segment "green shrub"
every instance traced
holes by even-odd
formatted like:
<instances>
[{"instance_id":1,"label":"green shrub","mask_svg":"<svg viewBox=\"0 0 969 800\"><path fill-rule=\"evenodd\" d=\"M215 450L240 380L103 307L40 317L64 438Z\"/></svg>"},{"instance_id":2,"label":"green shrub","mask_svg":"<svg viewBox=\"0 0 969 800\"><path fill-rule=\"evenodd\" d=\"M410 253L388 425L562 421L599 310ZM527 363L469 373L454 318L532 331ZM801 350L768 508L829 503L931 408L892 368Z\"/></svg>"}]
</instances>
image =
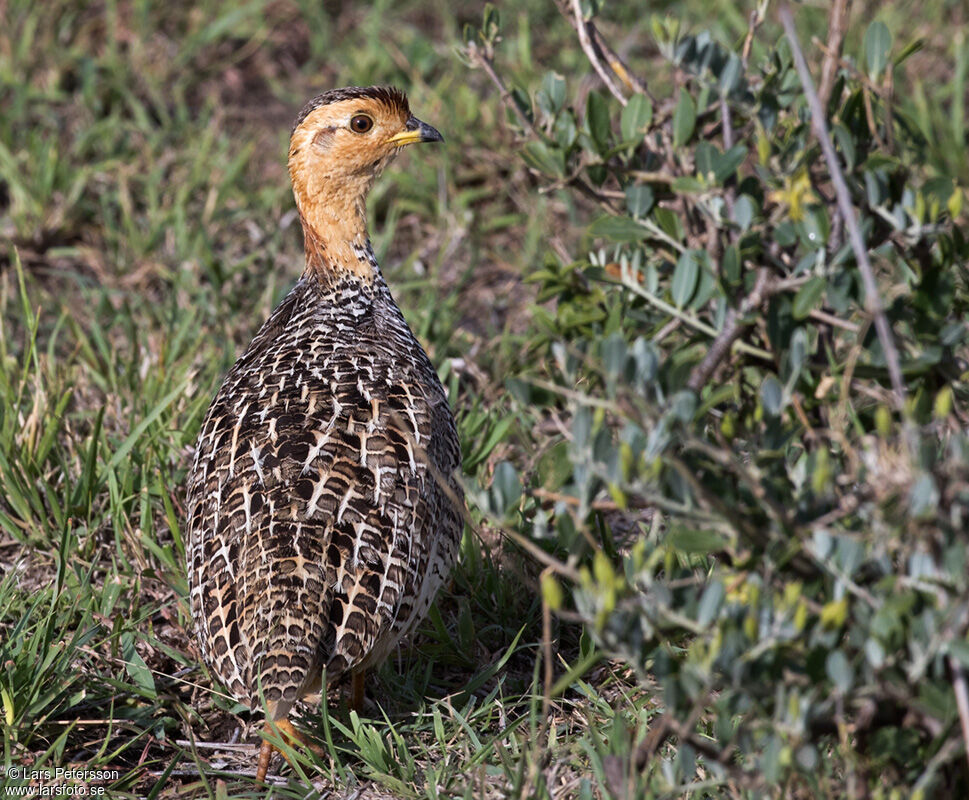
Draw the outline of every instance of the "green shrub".
<instances>
[{"instance_id":1,"label":"green shrub","mask_svg":"<svg viewBox=\"0 0 969 800\"><path fill-rule=\"evenodd\" d=\"M601 647L629 664L644 686L659 683L664 713L616 775L636 776L670 736L676 747L662 774L652 771L649 786L667 791L700 778L752 789L827 797L869 788L964 794L968 787L956 699L969 659L969 473L967 423L967 243L958 226L964 192L950 176L927 167L932 144L892 93L915 46L901 47L881 21L867 27L858 64L843 61L826 101L827 122L869 265L860 262L836 195L832 165L821 151L791 42L754 14L748 36L727 45L708 32L686 34L669 22L654 22L655 43L669 63L668 90L654 96L610 50L589 15L575 23L590 59L566 76L550 71L526 92L501 75L498 14L489 7L481 30L466 29L464 57L495 81L523 138L522 158L547 188L584 198L588 226L573 262L551 257L528 278L538 284L543 332L506 386L524 412L565 422L561 435L533 434L536 464L521 477L506 463L479 502L552 556L543 587L547 604L578 614ZM878 296L866 295L866 269ZM560 580L573 590L563 601Z\"/></svg>"}]
</instances>

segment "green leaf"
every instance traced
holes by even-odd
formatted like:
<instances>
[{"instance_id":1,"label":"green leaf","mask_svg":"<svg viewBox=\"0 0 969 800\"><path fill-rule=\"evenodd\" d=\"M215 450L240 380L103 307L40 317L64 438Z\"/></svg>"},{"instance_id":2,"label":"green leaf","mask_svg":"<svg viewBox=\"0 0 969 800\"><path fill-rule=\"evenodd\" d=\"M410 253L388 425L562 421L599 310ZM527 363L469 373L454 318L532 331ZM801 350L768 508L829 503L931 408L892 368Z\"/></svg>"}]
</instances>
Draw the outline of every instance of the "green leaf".
<instances>
[{"instance_id":1,"label":"green leaf","mask_svg":"<svg viewBox=\"0 0 969 800\"><path fill-rule=\"evenodd\" d=\"M665 233L673 239L677 241L682 240L684 235L682 222L679 216L670 209L659 206L657 206L652 215L656 222Z\"/></svg>"},{"instance_id":2,"label":"green leaf","mask_svg":"<svg viewBox=\"0 0 969 800\"><path fill-rule=\"evenodd\" d=\"M627 354L627 347L622 335L617 332L612 334L601 341L600 346L600 353L601 361L607 375L614 378L622 372L625 365Z\"/></svg>"},{"instance_id":3,"label":"green leaf","mask_svg":"<svg viewBox=\"0 0 969 800\"><path fill-rule=\"evenodd\" d=\"M745 160L748 152L746 147L742 145L736 145L721 155L719 153L714 159L714 165L713 169L715 178L720 184L733 175Z\"/></svg>"},{"instance_id":4,"label":"green leaf","mask_svg":"<svg viewBox=\"0 0 969 800\"><path fill-rule=\"evenodd\" d=\"M590 134L598 151L602 153L608 150L611 136L610 118L608 104L604 97L598 92L594 91L589 94L587 102L586 113Z\"/></svg>"},{"instance_id":5,"label":"green leaf","mask_svg":"<svg viewBox=\"0 0 969 800\"><path fill-rule=\"evenodd\" d=\"M832 132L837 144L841 149L843 155L848 169L853 170L856 164L857 156L855 145L850 131L839 123L832 125Z\"/></svg>"},{"instance_id":6,"label":"green leaf","mask_svg":"<svg viewBox=\"0 0 969 800\"><path fill-rule=\"evenodd\" d=\"M685 144L693 134L696 123L696 108L692 98L685 88L681 88L679 98L672 117L674 137L674 146L679 147Z\"/></svg>"},{"instance_id":7,"label":"green leaf","mask_svg":"<svg viewBox=\"0 0 969 800\"><path fill-rule=\"evenodd\" d=\"M723 550L727 544L726 538L712 530L695 529L677 525L672 527L666 541L669 546L675 549L688 554L704 554Z\"/></svg>"},{"instance_id":8,"label":"green leaf","mask_svg":"<svg viewBox=\"0 0 969 800\"><path fill-rule=\"evenodd\" d=\"M827 241L830 230L830 225L823 205L810 206L805 210L803 219L798 222L798 231L805 248L822 248Z\"/></svg>"},{"instance_id":9,"label":"green leaf","mask_svg":"<svg viewBox=\"0 0 969 800\"><path fill-rule=\"evenodd\" d=\"M873 80L879 77L888 63L888 57L892 43L892 37L885 23L878 20L869 25L864 38L864 46L869 75Z\"/></svg>"},{"instance_id":10,"label":"green leaf","mask_svg":"<svg viewBox=\"0 0 969 800\"><path fill-rule=\"evenodd\" d=\"M496 466L491 489L491 506L496 513L503 516L514 510L517 505L522 493L520 481L515 467L508 461L502 461Z\"/></svg>"},{"instance_id":11,"label":"green leaf","mask_svg":"<svg viewBox=\"0 0 969 800\"><path fill-rule=\"evenodd\" d=\"M935 481L929 473L922 473L911 487L909 495L910 514L915 518L922 519L930 519L937 513L940 494Z\"/></svg>"},{"instance_id":12,"label":"green leaf","mask_svg":"<svg viewBox=\"0 0 969 800\"><path fill-rule=\"evenodd\" d=\"M688 252L681 255L674 271L671 289L672 297L676 306L681 308L688 303L696 288L699 275L699 265L693 255Z\"/></svg>"},{"instance_id":13,"label":"green leaf","mask_svg":"<svg viewBox=\"0 0 969 800\"><path fill-rule=\"evenodd\" d=\"M700 258L700 274L697 288L690 302L690 307L696 310L702 309L718 291L718 286L708 254L703 252Z\"/></svg>"},{"instance_id":14,"label":"green leaf","mask_svg":"<svg viewBox=\"0 0 969 800\"><path fill-rule=\"evenodd\" d=\"M565 174L564 155L561 150L552 148L543 141L533 141L527 143L522 150L522 156L526 164L539 172L560 177Z\"/></svg>"},{"instance_id":15,"label":"green leaf","mask_svg":"<svg viewBox=\"0 0 969 800\"><path fill-rule=\"evenodd\" d=\"M847 658L841 650L837 649L829 653L826 659L825 668L828 676L842 694L846 693L852 686L854 677L853 671Z\"/></svg>"},{"instance_id":16,"label":"green leaf","mask_svg":"<svg viewBox=\"0 0 969 800\"><path fill-rule=\"evenodd\" d=\"M925 46L925 39L915 39L903 48L901 52L894 58L895 67L899 65L912 55L922 50Z\"/></svg>"},{"instance_id":17,"label":"green leaf","mask_svg":"<svg viewBox=\"0 0 969 800\"><path fill-rule=\"evenodd\" d=\"M566 83L564 77L554 72L550 71L543 77L542 88L550 103L551 111L558 112L564 104L566 93Z\"/></svg>"},{"instance_id":18,"label":"green leaf","mask_svg":"<svg viewBox=\"0 0 969 800\"><path fill-rule=\"evenodd\" d=\"M682 176L672 179L670 186L673 191L678 194L699 194L707 191L708 187L698 179L687 176Z\"/></svg>"},{"instance_id":19,"label":"green leaf","mask_svg":"<svg viewBox=\"0 0 969 800\"><path fill-rule=\"evenodd\" d=\"M772 417L778 416L783 407L783 391L781 385L777 379L771 375L764 380L761 386L760 397L765 412Z\"/></svg>"},{"instance_id":20,"label":"green leaf","mask_svg":"<svg viewBox=\"0 0 969 800\"><path fill-rule=\"evenodd\" d=\"M681 390L674 395L670 402L670 411L680 422L687 423L693 420L697 406L697 396L692 390Z\"/></svg>"},{"instance_id":21,"label":"green leaf","mask_svg":"<svg viewBox=\"0 0 969 800\"><path fill-rule=\"evenodd\" d=\"M651 186L647 185L630 185L625 190L627 210L635 217L645 217L653 206L654 202L654 192Z\"/></svg>"},{"instance_id":22,"label":"green leaf","mask_svg":"<svg viewBox=\"0 0 969 800\"><path fill-rule=\"evenodd\" d=\"M644 227L634 220L626 216L621 217L610 215L604 215L593 222L589 229L589 233L594 236L603 237L618 242L638 242L645 238L647 231Z\"/></svg>"},{"instance_id":23,"label":"green leaf","mask_svg":"<svg viewBox=\"0 0 969 800\"><path fill-rule=\"evenodd\" d=\"M717 617L725 597L725 589L721 581L714 579L706 588L701 597L697 614L697 620L700 625L704 627L708 625Z\"/></svg>"},{"instance_id":24,"label":"green leaf","mask_svg":"<svg viewBox=\"0 0 969 800\"><path fill-rule=\"evenodd\" d=\"M121 635L122 655L124 659L126 671L138 687L144 690L149 696L154 697L156 693L155 685L151 672L135 646L134 635L130 632L126 632Z\"/></svg>"},{"instance_id":25,"label":"green leaf","mask_svg":"<svg viewBox=\"0 0 969 800\"><path fill-rule=\"evenodd\" d=\"M733 215L734 221L742 230L746 231L752 223L757 213L757 207L752 197L746 194L741 194L735 202Z\"/></svg>"},{"instance_id":26,"label":"green leaf","mask_svg":"<svg viewBox=\"0 0 969 800\"><path fill-rule=\"evenodd\" d=\"M802 320L808 316L811 312L819 306L823 297L827 283L823 277L815 276L802 285L795 296L792 307L792 314L795 319Z\"/></svg>"},{"instance_id":27,"label":"green leaf","mask_svg":"<svg viewBox=\"0 0 969 800\"><path fill-rule=\"evenodd\" d=\"M792 375L798 376L803 366L807 356L808 346L807 334L804 327L798 327L791 338L790 357L790 364Z\"/></svg>"},{"instance_id":28,"label":"green leaf","mask_svg":"<svg viewBox=\"0 0 969 800\"><path fill-rule=\"evenodd\" d=\"M563 440L558 442L541 456L536 467L541 486L548 491L555 491L565 484L572 472L572 463L569 457L569 443Z\"/></svg>"},{"instance_id":29,"label":"green leaf","mask_svg":"<svg viewBox=\"0 0 969 800\"><path fill-rule=\"evenodd\" d=\"M965 640L955 639L948 643L949 654L955 657L961 663L963 667L969 668L969 644Z\"/></svg>"},{"instance_id":30,"label":"green leaf","mask_svg":"<svg viewBox=\"0 0 969 800\"><path fill-rule=\"evenodd\" d=\"M506 437L511 426L515 420L514 416L510 415L500 419L490 427L487 434L465 461L464 470L470 470L486 459L500 442Z\"/></svg>"},{"instance_id":31,"label":"green leaf","mask_svg":"<svg viewBox=\"0 0 969 800\"><path fill-rule=\"evenodd\" d=\"M637 141L644 135L652 120L653 108L648 98L638 94L631 97L622 112L620 123L620 129L623 140L628 142Z\"/></svg>"},{"instance_id":32,"label":"green leaf","mask_svg":"<svg viewBox=\"0 0 969 800\"><path fill-rule=\"evenodd\" d=\"M556 117L552 132L556 142L564 150L570 148L575 141L577 136L577 128L572 114L569 110L560 114Z\"/></svg>"},{"instance_id":33,"label":"green leaf","mask_svg":"<svg viewBox=\"0 0 969 800\"><path fill-rule=\"evenodd\" d=\"M715 161L720 155L718 149L713 145L706 141L702 141L697 144L695 151L695 166L697 175L702 178L706 178L713 175Z\"/></svg>"}]
</instances>

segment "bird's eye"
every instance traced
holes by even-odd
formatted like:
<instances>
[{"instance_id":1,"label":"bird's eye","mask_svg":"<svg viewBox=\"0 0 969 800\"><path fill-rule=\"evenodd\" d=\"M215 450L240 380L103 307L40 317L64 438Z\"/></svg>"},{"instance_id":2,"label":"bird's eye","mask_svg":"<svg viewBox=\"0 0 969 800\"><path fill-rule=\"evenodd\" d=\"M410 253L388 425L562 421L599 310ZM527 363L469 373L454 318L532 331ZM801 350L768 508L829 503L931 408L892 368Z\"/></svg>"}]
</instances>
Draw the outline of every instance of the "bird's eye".
<instances>
[{"instance_id":1,"label":"bird's eye","mask_svg":"<svg viewBox=\"0 0 969 800\"><path fill-rule=\"evenodd\" d=\"M359 114L352 117L350 121L350 126L353 131L359 133L367 133L373 126L373 118L363 114Z\"/></svg>"}]
</instances>

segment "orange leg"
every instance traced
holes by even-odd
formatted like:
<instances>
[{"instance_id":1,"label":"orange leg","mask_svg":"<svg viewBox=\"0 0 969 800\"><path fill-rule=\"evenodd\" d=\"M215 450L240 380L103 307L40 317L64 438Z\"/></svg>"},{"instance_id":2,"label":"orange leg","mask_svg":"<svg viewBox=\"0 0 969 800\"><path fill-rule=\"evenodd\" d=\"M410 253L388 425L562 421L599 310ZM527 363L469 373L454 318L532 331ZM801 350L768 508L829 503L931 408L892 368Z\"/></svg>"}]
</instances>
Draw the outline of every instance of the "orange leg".
<instances>
[{"instance_id":1,"label":"orange leg","mask_svg":"<svg viewBox=\"0 0 969 800\"><path fill-rule=\"evenodd\" d=\"M264 782L272 755L275 749L267 739L263 739L260 749L257 763L256 782ZM267 725L267 732L269 730Z\"/></svg>"},{"instance_id":2,"label":"orange leg","mask_svg":"<svg viewBox=\"0 0 969 800\"><path fill-rule=\"evenodd\" d=\"M275 722L275 727L283 738L290 744L298 743L308 748L318 756L323 756L323 750L317 746L309 742L299 733L288 719L282 719ZM264 782L267 773L270 761L274 751L279 749L273 745L268 738L264 738L261 745L257 765L256 782ZM267 736L275 736L274 725L267 720L263 733ZM283 757L288 759L283 752Z\"/></svg>"},{"instance_id":3,"label":"orange leg","mask_svg":"<svg viewBox=\"0 0 969 800\"><path fill-rule=\"evenodd\" d=\"M366 670L362 669L352 674L351 679L351 692L350 705L351 709L359 713L361 712L365 696L365 686Z\"/></svg>"}]
</instances>

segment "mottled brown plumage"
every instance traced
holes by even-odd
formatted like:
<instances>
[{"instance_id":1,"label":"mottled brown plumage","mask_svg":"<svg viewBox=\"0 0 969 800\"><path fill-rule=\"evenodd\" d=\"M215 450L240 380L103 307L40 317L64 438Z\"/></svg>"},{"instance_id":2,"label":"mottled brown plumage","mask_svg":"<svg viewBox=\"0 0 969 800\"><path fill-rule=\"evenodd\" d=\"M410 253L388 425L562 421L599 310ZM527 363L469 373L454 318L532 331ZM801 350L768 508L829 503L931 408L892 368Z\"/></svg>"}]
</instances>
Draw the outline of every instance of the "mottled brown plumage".
<instances>
[{"instance_id":1,"label":"mottled brown plumage","mask_svg":"<svg viewBox=\"0 0 969 800\"><path fill-rule=\"evenodd\" d=\"M202 425L188 491L188 568L192 607L202 653L209 666L238 700L257 710L264 702L272 719L284 722L295 701L319 693L323 669L329 680L379 664L424 615L455 559L461 530L461 490L456 478L460 455L453 416L435 370L406 323L382 277L367 236L364 199L375 177L404 143L441 140L439 133L410 115L405 96L396 89L350 88L324 93L304 107L293 130L289 156L290 173L303 226L306 255L306 271L229 372ZM258 777L264 777L270 751L263 749Z\"/></svg>"}]
</instances>

